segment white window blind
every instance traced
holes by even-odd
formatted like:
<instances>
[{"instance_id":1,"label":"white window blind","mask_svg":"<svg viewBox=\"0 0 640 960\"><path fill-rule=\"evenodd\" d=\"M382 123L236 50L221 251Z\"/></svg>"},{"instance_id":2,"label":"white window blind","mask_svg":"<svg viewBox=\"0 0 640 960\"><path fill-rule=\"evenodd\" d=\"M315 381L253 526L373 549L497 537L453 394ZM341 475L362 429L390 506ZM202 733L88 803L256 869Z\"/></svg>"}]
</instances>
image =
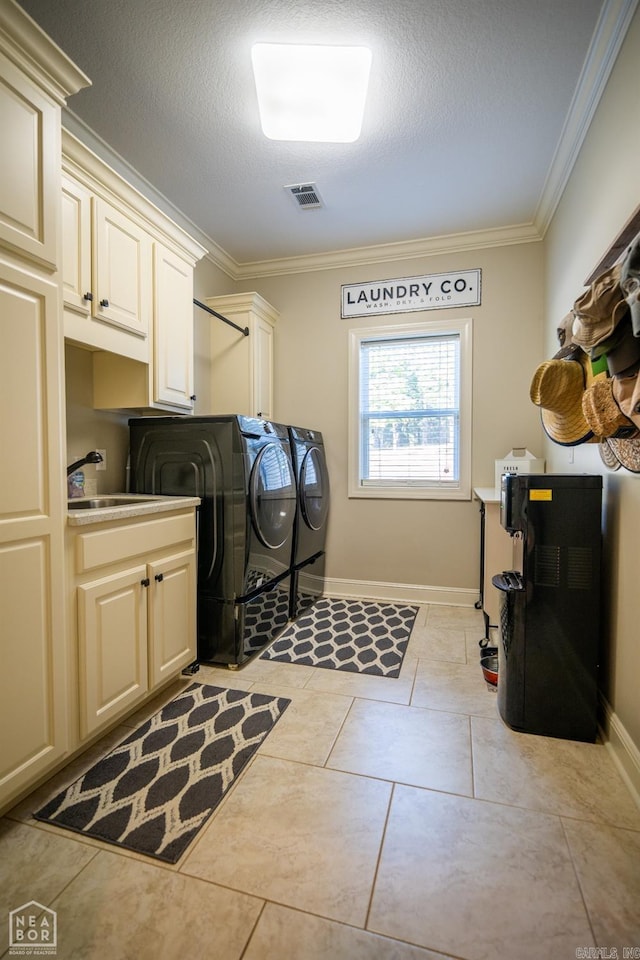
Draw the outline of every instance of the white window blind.
<instances>
[{"instance_id":1,"label":"white window blind","mask_svg":"<svg viewBox=\"0 0 640 960\"><path fill-rule=\"evenodd\" d=\"M387 340L365 341L361 344L360 405L361 415L361 478L363 483L395 483L457 484L459 477L459 430L460 358L459 334L444 336L432 336Z\"/></svg>"},{"instance_id":2,"label":"white window blind","mask_svg":"<svg viewBox=\"0 0 640 960\"><path fill-rule=\"evenodd\" d=\"M357 455L351 457L351 495L414 496L467 496L470 449L470 320L461 322L392 330L352 331L351 377L358 384L352 391L352 426L351 442L357 444Z\"/></svg>"}]
</instances>

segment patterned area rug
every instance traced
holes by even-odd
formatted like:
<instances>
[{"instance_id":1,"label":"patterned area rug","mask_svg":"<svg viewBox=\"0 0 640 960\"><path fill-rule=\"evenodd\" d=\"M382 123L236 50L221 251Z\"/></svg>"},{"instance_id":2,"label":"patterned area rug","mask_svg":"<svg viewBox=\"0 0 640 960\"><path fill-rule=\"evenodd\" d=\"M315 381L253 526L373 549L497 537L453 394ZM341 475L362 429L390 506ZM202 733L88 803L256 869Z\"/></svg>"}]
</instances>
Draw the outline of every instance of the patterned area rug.
<instances>
[{"instance_id":1,"label":"patterned area rug","mask_svg":"<svg viewBox=\"0 0 640 960\"><path fill-rule=\"evenodd\" d=\"M325 668L394 678L398 677L418 608L412 606L362 600L347 600L321 598L313 607L296 621L262 654L261 659L315 666Z\"/></svg>"},{"instance_id":2,"label":"patterned area rug","mask_svg":"<svg viewBox=\"0 0 640 960\"><path fill-rule=\"evenodd\" d=\"M200 684L192 684L65 790L34 815L38 819L172 863L177 861L289 704L288 699Z\"/></svg>"}]
</instances>

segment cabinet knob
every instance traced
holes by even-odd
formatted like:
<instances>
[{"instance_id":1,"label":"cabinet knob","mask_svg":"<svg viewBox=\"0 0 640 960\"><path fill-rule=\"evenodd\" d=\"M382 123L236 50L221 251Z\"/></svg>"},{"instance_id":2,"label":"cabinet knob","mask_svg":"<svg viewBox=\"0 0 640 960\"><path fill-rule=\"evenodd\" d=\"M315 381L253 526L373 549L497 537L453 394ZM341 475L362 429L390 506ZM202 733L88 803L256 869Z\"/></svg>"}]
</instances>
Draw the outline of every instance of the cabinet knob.
<instances>
[{"instance_id":1,"label":"cabinet knob","mask_svg":"<svg viewBox=\"0 0 640 960\"><path fill-rule=\"evenodd\" d=\"M193 395L191 395L189 399L193 402L195 402L197 398L195 394Z\"/></svg>"},{"instance_id":2,"label":"cabinet knob","mask_svg":"<svg viewBox=\"0 0 640 960\"><path fill-rule=\"evenodd\" d=\"M109 306L109 300L107 299L104 299L100 300L100 306L104 308L108 308Z\"/></svg>"},{"instance_id":3,"label":"cabinet knob","mask_svg":"<svg viewBox=\"0 0 640 960\"><path fill-rule=\"evenodd\" d=\"M155 575L155 580L158 582L162 582L164 578L163 572Z\"/></svg>"},{"instance_id":4,"label":"cabinet knob","mask_svg":"<svg viewBox=\"0 0 640 960\"><path fill-rule=\"evenodd\" d=\"M87 292L83 295L83 299L86 301L92 302L94 298L92 293L91 292Z\"/></svg>"},{"instance_id":5,"label":"cabinet knob","mask_svg":"<svg viewBox=\"0 0 640 960\"><path fill-rule=\"evenodd\" d=\"M143 587L147 587L150 585L150 581L149 578L145 578L141 580L141 584Z\"/></svg>"}]
</instances>

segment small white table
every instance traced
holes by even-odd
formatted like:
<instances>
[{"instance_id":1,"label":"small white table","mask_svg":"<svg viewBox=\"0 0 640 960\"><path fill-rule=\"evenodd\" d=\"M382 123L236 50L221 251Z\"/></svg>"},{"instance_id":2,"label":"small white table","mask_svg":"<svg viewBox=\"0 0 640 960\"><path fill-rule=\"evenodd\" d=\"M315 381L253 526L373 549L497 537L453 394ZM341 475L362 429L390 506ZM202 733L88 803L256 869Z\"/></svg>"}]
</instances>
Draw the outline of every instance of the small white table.
<instances>
[{"instance_id":1,"label":"small white table","mask_svg":"<svg viewBox=\"0 0 640 960\"><path fill-rule=\"evenodd\" d=\"M500 523L500 491L493 488L473 488L474 497L480 501L481 531L480 554L480 583L479 587L480 597L475 607L482 610L485 622L485 638L488 642L490 628L499 626L499 597L498 592L491 582L493 576L506 570L514 569L514 551L513 540Z\"/></svg>"}]
</instances>

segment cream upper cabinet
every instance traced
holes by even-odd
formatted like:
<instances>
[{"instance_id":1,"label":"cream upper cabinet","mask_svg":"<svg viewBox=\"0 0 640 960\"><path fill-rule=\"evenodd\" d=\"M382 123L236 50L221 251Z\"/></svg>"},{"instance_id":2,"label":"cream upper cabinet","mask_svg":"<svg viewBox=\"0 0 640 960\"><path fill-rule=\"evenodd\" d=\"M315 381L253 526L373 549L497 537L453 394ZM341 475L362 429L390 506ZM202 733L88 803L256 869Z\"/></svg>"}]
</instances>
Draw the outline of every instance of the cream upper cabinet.
<instances>
[{"instance_id":1,"label":"cream upper cabinet","mask_svg":"<svg viewBox=\"0 0 640 960\"><path fill-rule=\"evenodd\" d=\"M161 244L154 244L154 331L155 353L153 399L156 404L164 403L191 410L194 403L193 277L193 267Z\"/></svg>"},{"instance_id":2,"label":"cream upper cabinet","mask_svg":"<svg viewBox=\"0 0 640 960\"><path fill-rule=\"evenodd\" d=\"M273 341L278 312L256 292L223 297L208 298L205 302L208 306L240 327L249 331L247 336L214 317L211 321L211 371L212 379L211 391L214 413L236 413L272 419L274 415L273 390Z\"/></svg>"},{"instance_id":3,"label":"cream upper cabinet","mask_svg":"<svg viewBox=\"0 0 640 960\"><path fill-rule=\"evenodd\" d=\"M68 177L62 178L63 268L63 296L66 310L76 315L75 332L87 345L129 351L136 359L145 360L150 354L148 340L151 311L151 262L152 240L144 230L105 201L91 195L89 191ZM121 333L131 334L143 341L137 343Z\"/></svg>"},{"instance_id":4,"label":"cream upper cabinet","mask_svg":"<svg viewBox=\"0 0 640 960\"><path fill-rule=\"evenodd\" d=\"M106 409L159 409L171 412L191 412L194 402L193 367L193 267L207 251L68 132L63 130L63 174L64 326L66 339L94 351L94 407Z\"/></svg>"},{"instance_id":5,"label":"cream upper cabinet","mask_svg":"<svg viewBox=\"0 0 640 960\"><path fill-rule=\"evenodd\" d=\"M62 176L62 283L64 306L85 317L90 317L93 297L91 253L91 196L88 190L67 177Z\"/></svg>"},{"instance_id":6,"label":"cream upper cabinet","mask_svg":"<svg viewBox=\"0 0 640 960\"><path fill-rule=\"evenodd\" d=\"M48 267L56 268L58 260L58 242L57 238L59 173L59 106L4 55L0 47L0 172L0 243L23 253Z\"/></svg>"},{"instance_id":7,"label":"cream upper cabinet","mask_svg":"<svg viewBox=\"0 0 640 960\"><path fill-rule=\"evenodd\" d=\"M0 625L2 665L0 672L0 728L4 732L0 759L0 811L62 761L69 748L68 703L69 679L65 626L63 541L66 494L62 454L64 430L60 397L64 396L60 280L60 114L67 97L89 82L12 0L0 0L0 357L0 400L3 412L0 424Z\"/></svg>"},{"instance_id":8,"label":"cream upper cabinet","mask_svg":"<svg viewBox=\"0 0 640 960\"><path fill-rule=\"evenodd\" d=\"M141 226L104 199L94 195L86 186L64 174L62 181L62 209L64 330L68 339L90 348L112 351L143 363L149 363L151 359L150 329L152 302L152 238Z\"/></svg>"},{"instance_id":9,"label":"cream upper cabinet","mask_svg":"<svg viewBox=\"0 0 640 960\"><path fill-rule=\"evenodd\" d=\"M92 313L102 321L119 327L136 336L146 340L149 334L151 305L151 269L152 242L149 235L131 219L100 198L93 198L93 269L95 291L92 307Z\"/></svg>"}]
</instances>

